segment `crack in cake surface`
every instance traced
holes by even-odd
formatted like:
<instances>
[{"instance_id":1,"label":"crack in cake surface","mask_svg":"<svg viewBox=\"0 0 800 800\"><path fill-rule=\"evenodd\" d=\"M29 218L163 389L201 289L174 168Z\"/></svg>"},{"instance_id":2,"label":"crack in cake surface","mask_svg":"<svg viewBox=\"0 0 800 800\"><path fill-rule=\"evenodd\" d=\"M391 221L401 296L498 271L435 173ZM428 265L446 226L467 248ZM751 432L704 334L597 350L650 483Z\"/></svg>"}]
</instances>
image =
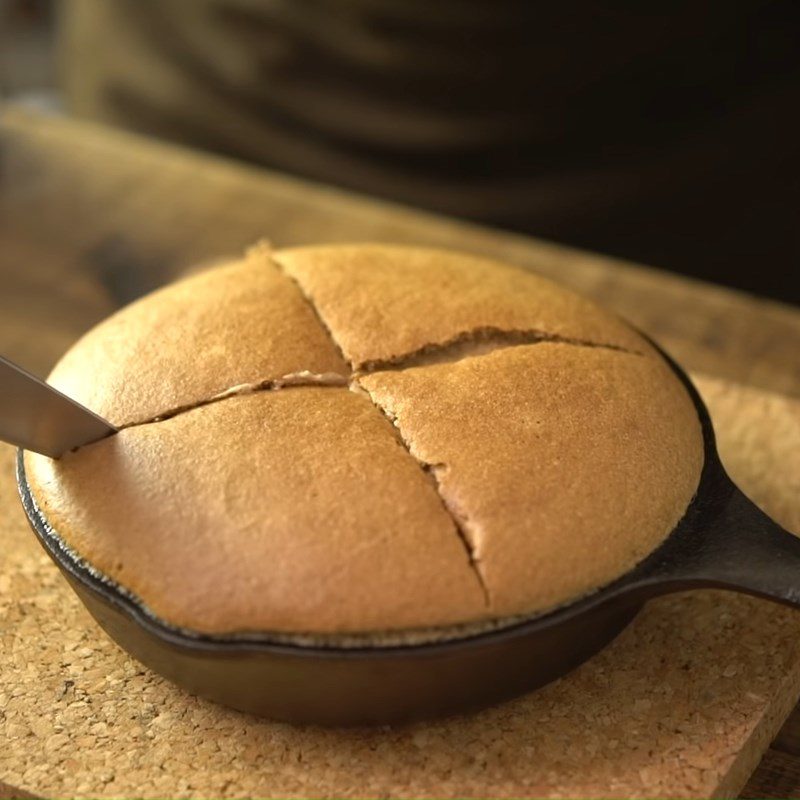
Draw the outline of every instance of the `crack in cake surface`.
<instances>
[{"instance_id":1,"label":"crack in cake surface","mask_svg":"<svg viewBox=\"0 0 800 800\"><path fill-rule=\"evenodd\" d=\"M463 359L485 355L499 349L542 343L556 343L582 347L605 349L640 356L642 352L613 344L563 336L537 329L521 330L513 330L490 326L482 326L460 332L445 342L431 342L418 349L387 358L366 360L358 364L358 372L365 373L380 371L400 370L415 367L446 363L454 363Z\"/></svg>"},{"instance_id":2,"label":"crack in cake surface","mask_svg":"<svg viewBox=\"0 0 800 800\"><path fill-rule=\"evenodd\" d=\"M418 460L423 469L430 477L443 506L453 522L456 532L460 539L468 557L469 563L479 582L484 598L484 604L488 610L492 607L492 600L490 590L484 575L481 564L476 554L476 547L474 539L467 531L467 523L447 500L441 488L437 470L446 468L445 464L428 464ZM408 445L409 453L414 457Z\"/></svg>"},{"instance_id":3,"label":"crack in cake surface","mask_svg":"<svg viewBox=\"0 0 800 800\"><path fill-rule=\"evenodd\" d=\"M338 373L313 373L304 370L277 378L235 385L213 395L193 402L174 407L151 417L122 424L117 427L117 432L130 428L159 423L214 403L220 402L235 397L254 393L302 387L312 387L325 388L336 387L347 388L349 377Z\"/></svg>"},{"instance_id":4,"label":"crack in cake surface","mask_svg":"<svg viewBox=\"0 0 800 800\"><path fill-rule=\"evenodd\" d=\"M350 360L346 358L342 348L334 335L332 330L322 316L316 304L312 298L305 290L301 283L283 267L282 263L270 252L269 259L272 266L289 281L294 285L302 298L303 298L321 327L328 337L342 361L352 370L353 366Z\"/></svg>"},{"instance_id":5,"label":"crack in cake surface","mask_svg":"<svg viewBox=\"0 0 800 800\"><path fill-rule=\"evenodd\" d=\"M366 397L376 409L391 425L396 439L400 445L419 466L430 482L444 510L450 519L467 557L470 568L477 580L483 596L485 608L489 609L492 605L490 591L484 577L480 563L476 556L474 544L459 516L451 506L442 492L436 470L445 468L445 464L431 464L419 458L413 453L411 444L404 437L395 418L382 406L375 400L369 391L355 379L350 384L350 390Z\"/></svg>"}]
</instances>

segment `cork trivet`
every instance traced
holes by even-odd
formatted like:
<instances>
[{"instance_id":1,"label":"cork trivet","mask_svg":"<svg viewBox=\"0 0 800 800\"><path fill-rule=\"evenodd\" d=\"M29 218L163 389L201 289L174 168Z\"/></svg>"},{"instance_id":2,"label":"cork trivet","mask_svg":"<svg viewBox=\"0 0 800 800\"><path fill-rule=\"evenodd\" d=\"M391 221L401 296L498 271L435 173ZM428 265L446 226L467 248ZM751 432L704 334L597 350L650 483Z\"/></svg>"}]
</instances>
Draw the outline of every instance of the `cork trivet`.
<instances>
[{"instance_id":1,"label":"cork trivet","mask_svg":"<svg viewBox=\"0 0 800 800\"><path fill-rule=\"evenodd\" d=\"M231 711L189 695L134 662L109 641L83 609L29 531L14 491L12 448L0 447L0 538L4 552L0 574L0 780L43 796L97 797L438 796L525 796L558 797L633 796L704 797L737 793L800 694L800 613L742 596L712 591L687 593L652 602L613 644L577 671L535 693L478 714L394 729L330 730L274 723ZM704 378L699 383L715 417L723 458L736 480L783 525L800 532L800 402Z\"/></svg>"}]
</instances>

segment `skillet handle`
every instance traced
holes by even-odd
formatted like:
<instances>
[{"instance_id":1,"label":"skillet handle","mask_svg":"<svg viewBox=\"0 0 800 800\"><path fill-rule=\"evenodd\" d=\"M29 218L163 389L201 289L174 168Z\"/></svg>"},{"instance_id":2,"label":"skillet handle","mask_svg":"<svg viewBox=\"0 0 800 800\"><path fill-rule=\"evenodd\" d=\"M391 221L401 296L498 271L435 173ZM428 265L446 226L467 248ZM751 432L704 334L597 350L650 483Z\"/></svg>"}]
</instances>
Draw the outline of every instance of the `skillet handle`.
<instances>
[{"instance_id":1,"label":"skillet handle","mask_svg":"<svg viewBox=\"0 0 800 800\"><path fill-rule=\"evenodd\" d=\"M783 529L742 493L723 472L723 477L704 501L695 506L661 548L640 564L631 575L626 587L631 595L642 599L676 591L708 587L728 589L762 597L800 609L800 538Z\"/></svg>"}]
</instances>

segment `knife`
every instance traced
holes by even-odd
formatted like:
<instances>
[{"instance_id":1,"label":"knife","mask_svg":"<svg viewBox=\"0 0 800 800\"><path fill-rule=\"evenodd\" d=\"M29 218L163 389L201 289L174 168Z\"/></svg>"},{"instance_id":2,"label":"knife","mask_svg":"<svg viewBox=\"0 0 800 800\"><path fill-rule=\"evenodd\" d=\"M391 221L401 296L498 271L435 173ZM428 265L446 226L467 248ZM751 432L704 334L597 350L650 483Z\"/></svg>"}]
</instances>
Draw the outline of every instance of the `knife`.
<instances>
[{"instance_id":1,"label":"knife","mask_svg":"<svg viewBox=\"0 0 800 800\"><path fill-rule=\"evenodd\" d=\"M116 428L107 421L10 361L0 356L0 439L16 446L56 458L80 446L99 440L116 432Z\"/></svg>"}]
</instances>

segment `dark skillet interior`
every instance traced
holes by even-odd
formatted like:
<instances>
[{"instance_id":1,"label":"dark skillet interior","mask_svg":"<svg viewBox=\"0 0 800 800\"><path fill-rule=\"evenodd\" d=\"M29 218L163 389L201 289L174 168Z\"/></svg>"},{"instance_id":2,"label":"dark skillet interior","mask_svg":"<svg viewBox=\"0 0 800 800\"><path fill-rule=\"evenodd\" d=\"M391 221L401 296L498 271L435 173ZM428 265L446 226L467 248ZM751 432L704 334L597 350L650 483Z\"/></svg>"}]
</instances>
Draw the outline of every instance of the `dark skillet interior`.
<instances>
[{"instance_id":1,"label":"dark skillet interior","mask_svg":"<svg viewBox=\"0 0 800 800\"><path fill-rule=\"evenodd\" d=\"M706 586L729 588L800 606L800 541L767 518L731 483L718 458L709 414L686 374L664 353L666 360L687 388L698 411L704 436L705 460L698 491L682 520L662 545L632 571L592 595L550 613L497 630L449 641L392 647L346 648L276 644L259 637L229 639L195 637L173 630L147 614L137 602L94 575L66 551L31 497L21 451L18 455L17 478L22 502L30 523L39 540L98 623L123 648L147 666L194 693L238 709L286 721L338 725L395 723L473 710L533 690L570 671L610 642L630 622L647 598L670 592Z\"/></svg>"}]
</instances>

